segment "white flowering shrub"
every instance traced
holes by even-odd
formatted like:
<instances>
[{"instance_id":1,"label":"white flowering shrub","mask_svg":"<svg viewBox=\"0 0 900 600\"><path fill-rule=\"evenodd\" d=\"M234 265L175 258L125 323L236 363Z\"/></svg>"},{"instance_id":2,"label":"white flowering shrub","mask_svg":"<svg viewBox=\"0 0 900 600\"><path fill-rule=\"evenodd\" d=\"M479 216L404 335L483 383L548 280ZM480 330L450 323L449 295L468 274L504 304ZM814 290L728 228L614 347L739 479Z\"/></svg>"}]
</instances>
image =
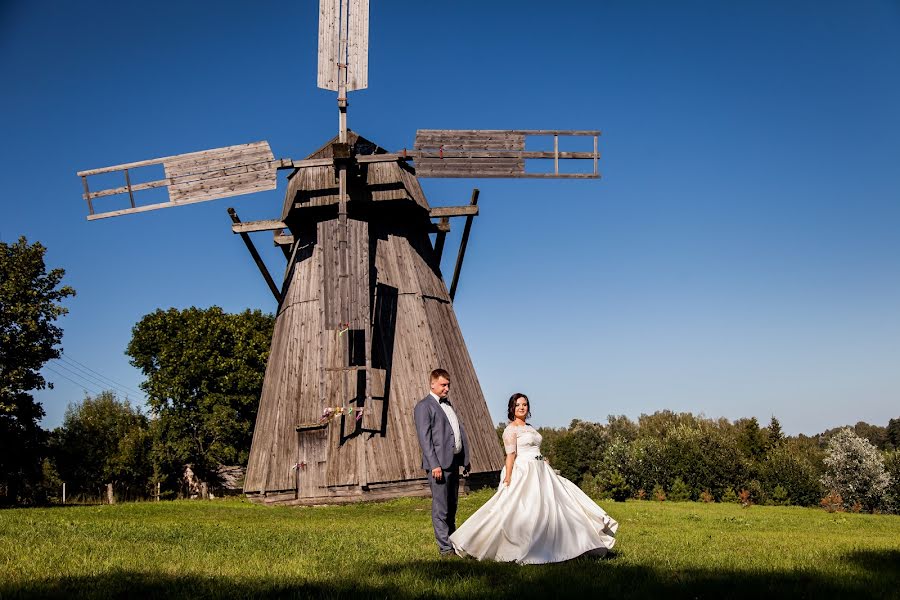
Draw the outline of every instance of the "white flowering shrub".
<instances>
[{"instance_id":1,"label":"white flowering shrub","mask_svg":"<svg viewBox=\"0 0 900 600\"><path fill-rule=\"evenodd\" d=\"M869 510L879 507L890 484L890 476L886 473L882 454L866 439L858 436L848 428L844 428L834 435L828 444L824 461L825 473L821 480L826 492L834 492L839 494L847 508L851 508L858 503L862 507Z\"/></svg>"}]
</instances>

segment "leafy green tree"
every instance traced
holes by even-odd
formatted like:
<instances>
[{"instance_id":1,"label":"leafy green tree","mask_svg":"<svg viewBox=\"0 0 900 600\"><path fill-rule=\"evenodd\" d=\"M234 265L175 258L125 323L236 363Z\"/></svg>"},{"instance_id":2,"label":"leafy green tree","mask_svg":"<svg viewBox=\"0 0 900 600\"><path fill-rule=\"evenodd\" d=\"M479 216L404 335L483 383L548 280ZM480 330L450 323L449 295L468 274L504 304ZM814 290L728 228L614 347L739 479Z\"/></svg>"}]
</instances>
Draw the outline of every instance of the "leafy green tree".
<instances>
[{"instance_id":1,"label":"leafy green tree","mask_svg":"<svg viewBox=\"0 0 900 600\"><path fill-rule=\"evenodd\" d=\"M827 445L831 438L846 428L851 430L854 434L867 440L870 444L879 449L884 450L889 440L887 428L869 424L863 421L859 421L855 425L842 427L833 428L825 431L819 437L822 444Z\"/></svg>"},{"instance_id":2,"label":"leafy green tree","mask_svg":"<svg viewBox=\"0 0 900 600\"><path fill-rule=\"evenodd\" d=\"M664 487L670 483L671 477L671 470L669 462L669 457L661 440L655 437L648 437L642 435L633 442L624 445L625 451L624 463L622 472L632 490L652 490L657 485ZM611 445L607 450L619 452L619 445ZM613 457L618 461L618 457Z\"/></svg>"},{"instance_id":3,"label":"leafy green tree","mask_svg":"<svg viewBox=\"0 0 900 600\"><path fill-rule=\"evenodd\" d=\"M742 457L733 440L717 426L709 422L694 426L679 426L669 431L664 441L665 451L668 458L666 462L670 465L670 475L674 478L679 478L689 487L691 498L697 498L703 490L710 490L714 496L720 495L725 488L736 485L744 471Z\"/></svg>"},{"instance_id":4,"label":"leafy green tree","mask_svg":"<svg viewBox=\"0 0 900 600\"><path fill-rule=\"evenodd\" d=\"M766 449L766 440L757 420L754 416L748 419L740 419L736 421L735 426L738 432L738 444L745 457L755 462L763 459Z\"/></svg>"},{"instance_id":5,"label":"leafy green tree","mask_svg":"<svg viewBox=\"0 0 900 600\"><path fill-rule=\"evenodd\" d=\"M145 316L135 325L126 353L131 357L131 364L140 369L147 378L140 386L148 394L147 405L159 422L154 433L153 457L157 471L155 477L174 485L184 465L189 464L201 479L214 482L217 465L246 465L267 360L275 317L257 310L229 315L216 306L206 309L198 308L159 310Z\"/></svg>"},{"instance_id":6,"label":"leafy green tree","mask_svg":"<svg viewBox=\"0 0 900 600\"><path fill-rule=\"evenodd\" d=\"M62 480L66 481L70 495L78 493L93 495L107 483L112 483L118 493L133 497L145 497L152 470L149 459L150 443L149 422L137 407L132 406L128 400L121 401L109 390L92 397L87 395L80 403L69 404L62 425L54 431L56 451L57 469Z\"/></svg>"},{"instance_id":7,"label":"leafy green tree","mask_svg":"<svg viewBox=\"0 0 900 600\"><path fill-rule=\"evenodd\" d=\"M653 415L641 414L638 420L639 431L639 435L643 437L655 437L662 440L669 431L680 425L695 426L699 424L699 419L691 413L678 413L668 410L664 410L651 414Z\"/></svg>"},{"instance_id":8,"label":"leafy green tree","mask_svg":"<svg viewBox=\"0 0 900 600\"><path fill-rule=\"evenodd\" d=\"M602 496L611 498L617 501L625 501L631 496L632 491L623 475L617 471L612 471L606 475L605 480L598 476L597 482L602 491Z\"/></svg>"},{"instance_id":9,"label":"leafy green tree","mask_svg":"<svg viewBox=\"0 0 900 600\"><path fill-rule=\"evenodd\" d=\"M24 236L14 244L0 243L0 500L13 503L38 500L35 493L42 477L42 460L46 445L46 434L38 424L44 413L40 403L36 402L30 392L52 386L41 375L40 370L46 362L60 356L60 349L55 347L61 340L63 332L54 322L69 311L60 302L76 293L70 286L60 286L64 273L64 269L53 269L47 272L44 257L46 250L39 242L29 245Z\"/></svg>"},{"instance_id":10,"label":"leafy green tree","mask_svg":"<svg viewBox=\"0 0 900 600\"><path fill-rule=\"evenodd\" d=\"M597 470L597 466L602 460L604 451L608 443L608 435L603 426L599 424L576 420L572 421L567 433L561 436L555 441L551 463L565 477L579 485L584 475Z\"/></svg>"},{"instance_id":11,"label":"leafy green tree","mask_svg":"<svg viewBox=\"0 0 900 600\"><path fill-rule=\"evenodd\" d=\"M826 471L821 481L826 490L835 492L841 496L847 509L858 501L864 508L871 510L877 508L883 500L883 496L890 484L890 477L885 471L883 458L876 448L866 439L859 436L848 428L844 428L833 435L829 442L824 463Z\"/></svg>"},{"instance_id":12,"label":"leafy green tree","mask_svg":"<svg viewBox=\"0 0 900 600\"><path fill-rule=\"evenodd\" d=\"M768 432L768 444L769 448L775 447L781 444L785 437L778 419L773 415L767 428Z\"/></svg>"},{"instance_id":13,"label":"leafy green tree","mask_svg":"<svg viewBox=\"0 0 900 600\"><path fill-rule=\"evenodd\" d=\"M770 450L761 468L761 480L765 489L772 491L772 498L775 499L774 490L779 487L783 490L790 504L802 506L816 506L824 493L819 482L819 473L809 461L799 445L793 440L788 440Z\"/></svg>"},{"instance_id":14,"label":"leafy green tree","mask_svg":"<svg viewBox=\"0 0 900 600\"><path fill-rule=\"evenodd\" d=\"M886 506L889 511L900 515L900 449L891 451L886 452L884 456L885 471L889 475L890 483L885 495L886 499Z\"/></svg>"},{"instance_id":15,"label":"leafy green tree","mask_svg":"<svg viewBox=\"0 0 900 600\"><path fill-rule=\"evenodd\" d=\"M639 428L637 424L633 422L624 415L609 415L607 419L608 423L606 428L610 438L618 437L629 442L637 438L639 433Z\"/></svg>"},{"instance_id":16,"label":"leafy green tree","mask_svg":"<svg viewBox=\"0 0 900 600\"><path fill-rule=\"evenodd\" d=\"M889 449L900 450L900 418L890 419L886 431L887 445L891 445Z\"/></svg>"}]
</instances>

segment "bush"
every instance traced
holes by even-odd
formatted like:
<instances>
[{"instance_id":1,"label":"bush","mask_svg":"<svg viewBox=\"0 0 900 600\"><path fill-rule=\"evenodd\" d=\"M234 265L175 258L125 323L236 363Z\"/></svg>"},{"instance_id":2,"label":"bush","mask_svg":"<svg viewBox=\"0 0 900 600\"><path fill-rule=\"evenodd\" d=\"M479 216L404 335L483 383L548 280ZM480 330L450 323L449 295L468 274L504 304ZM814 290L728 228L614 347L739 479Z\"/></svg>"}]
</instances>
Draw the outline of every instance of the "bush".
<instances>
[{"instance_id":1,"label":"bush","mask_svg":"<svg viewBox=\"0 0 900 600\"><path fill-rule=\"evenodd\" d=\"M662 502L666 500L666 494L662 486L656 483L652 491L652 496L654 500Z\"/></svg>"},{"instance_id":2,"label":"bush","mask_svg":"<svg viewBox=\"0 0 900 600\"><path fill-rule=\"evenodd\" d=\"M721 496L720 500L724 503L739 503L740 499L738 495L734 490L734 489L729 487L724 490Z\"/></svg>"},{"instance_id":3,"label":"bush","mask_svg":"<svg viewBox=\"0 0 900 600\"><path fill-rule=\"evenodd\" d=\"M761 476L765 489L773 490L780 486L786 494L788 503L803 506L812 506L817 504L823 493L815 468L798 445L790 442L783 442L768 453L761 469Z\"/></svg>"},{"instance_id":4,"label":"bush","mask_svg":"<svg viewBox=\"0 0 900 600\"><path fill-rule=\"evenodd\" d=\"M886 453L884 457L885 472L890 476L890 484L885 493L884 500L884 509L889 512L900 514L900 448L891 452ZM896 422L900 422L899 418Z\"/></svg>"},{"instance_id":5,"label":"bush","mask_svg":"<svg viewBox=\"0 0 900 600\"><path fill-rule=\"evenodd\" d=\"M668 498L671 501L680 502L689 501L691 498L691 491L687 484L678 476L674 481L670 490Z\"/></svg>"},{"instance_id":6,"label":"bush","mask_svg":"<svg viewBox=\"0 0 900 600\"><path fill-rule=\"evenodd\" d=\"M711 503L715 501L714 497L709 490L705 490L700 494L699 498L702 502L707 503Z\"/></svg>"},{"instance_id":7,"label":"bush","mask_svg":"<svg viewBox=\"0 0 900 600\"><path fill-rule=\"evenodd\" d=\"M828 513L839 512L844 512L844 503L842 497L836 492L832 491L820 500L820 504Z\"/></svg>"},{"instance_id":8,"label":"bush","mask_svg":"<svg viewBox=\"0 0 900 600\"><path fill-rule=\"evenodd\" d=\"M846 509L858 503L867 510L874 510L882 504L891 482L890 476L885 472L883 458L876 448L867 440L858 436L848 428L844 428L835 434L829 441L824 462L826 470L821 482L827 490L841 496Z\"/></svg>"},{"instance_id":9,"label":"bush","mask_svg":"<svg viewBox=\"0 0 900 600\"><path fill-rule=\"evenodd\" d=\"M754 479L749 482L746 490L749 494L750 499L752 504L764 505L769 501L761 483L758 480Z\"/></svg>"},{"instance_id":10,"label":"bush","mask_svg":"<svg viewBox=\"0 0 900 600\"><path fill-rule=\"evenodd\" d=\"M790 499L784 487L780 485L776 485L771 495L770 499L772 504L782 506L790 504Z\"/></svg>"},{"instance_id":11,"label":"bush","mask_svg":"<svg viewBox=\"0 0 900 600\"><path fill-rule=\"evenodd\" d=\"M598 481L606 496L618 501L625 501L631 496L631 490L624 476L616 470L606 477L605 481L599 482L599 476Z\"/></svg>"},{"instance_id":12,"label":"bush","mask_svg":"<svg viewBox=\"0 0 900 600\"><path fill-rule=\"evenodd\" d=\"M579 486L582 491L590 497L597 499L604 498L603 491L597 480L597 478L589 473L583 476Z\"/></svg>"}]
</instances>

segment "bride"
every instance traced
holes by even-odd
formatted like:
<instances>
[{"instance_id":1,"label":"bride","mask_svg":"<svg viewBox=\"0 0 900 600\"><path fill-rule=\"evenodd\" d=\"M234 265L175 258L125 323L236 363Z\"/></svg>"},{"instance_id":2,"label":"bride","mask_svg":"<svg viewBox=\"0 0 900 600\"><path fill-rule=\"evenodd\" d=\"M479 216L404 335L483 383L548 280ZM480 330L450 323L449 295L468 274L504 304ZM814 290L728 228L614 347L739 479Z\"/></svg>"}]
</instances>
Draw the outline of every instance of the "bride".
<instances>
[{"instance_id":1,"label":"bride","mask_svg":"<svg viewBox=\"0 0 900 600\"><path fill-rule=\"evenodd\" d=\"M510 422L502 436L507 456L498 491L449 537L457 554L482 560L509 561L525 564L562 562L587 553L602 556L614 545L618 524L572 482L556 474L540 454L541 435L524 420L530 416L530 402L525 394L517 393L509 399L508 416Z\"/></svg>"}]
</instances>

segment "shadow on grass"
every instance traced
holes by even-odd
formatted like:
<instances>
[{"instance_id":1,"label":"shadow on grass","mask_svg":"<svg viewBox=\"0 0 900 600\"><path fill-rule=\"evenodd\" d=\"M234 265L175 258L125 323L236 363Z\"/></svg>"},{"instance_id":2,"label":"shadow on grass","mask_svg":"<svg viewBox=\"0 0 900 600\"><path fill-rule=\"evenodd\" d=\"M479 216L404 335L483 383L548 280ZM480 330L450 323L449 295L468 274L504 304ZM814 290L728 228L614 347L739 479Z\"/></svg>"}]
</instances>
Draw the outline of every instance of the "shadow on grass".
<instances>
[{"instance_id":1,"label":"shadow on grass","mask_svg":"<svg viewBox=\"0 0 900 600\"><path fill-rule=\"evenodd\" d=\"M853 552L846 558L855 568L852 576L805 571L794 572L772 571L761 572L717 571L699 569L672 571L625 564L614 555L604 559L584 558L560 564L523 566L458 559L427 559L392 565L363 565L354 573L335 575L328 581L309 582L301 578L258 576L239 579L118 571L112 571L95 576L51 577L21 586L0 585L0 598L129 598L152 597L185 598L394 598L402 600L417 598L487 599L510 598L601 597L617 600L628 598L794 598L897 598L900 585L900 550Z\"/></svg>"},{"instance_id":2,"label":"shadow on grass","mask_svg":"<svg viewBox=\"0 0 900 600\"><path fill-rule=\"evenodd\" d=\"M896 580L900 579L900 549L894 550L860 550L852 552L847 555L847 560L869 571L878 571L888 573L893 573L893 578ZM900 597L900 581L897 581L897 593Z\"/></svg>"}]
</instances>

